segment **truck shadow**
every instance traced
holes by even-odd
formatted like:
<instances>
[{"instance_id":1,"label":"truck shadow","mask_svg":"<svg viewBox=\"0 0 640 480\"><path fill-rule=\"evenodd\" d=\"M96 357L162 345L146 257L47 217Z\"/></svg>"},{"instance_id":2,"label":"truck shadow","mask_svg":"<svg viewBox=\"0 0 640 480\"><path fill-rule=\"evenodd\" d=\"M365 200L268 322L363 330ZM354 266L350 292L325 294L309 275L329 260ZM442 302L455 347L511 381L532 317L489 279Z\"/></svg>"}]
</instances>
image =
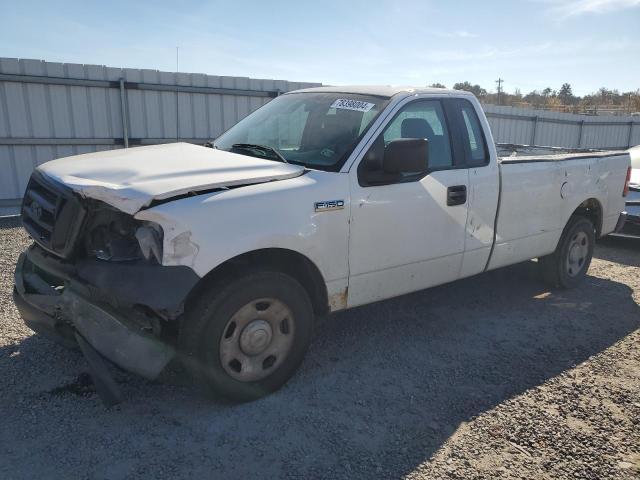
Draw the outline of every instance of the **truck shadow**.
<instances>
[{"instance_id":1,"label":"truck shadow","mask_svg":"<svg viewBox=\"0 0 640 480\"><path fill-rule=\"evenodd\" d=\"M360 427L378 448L362 449L371 462L379 461L383 466L394 466L388 476L403 476L428 459L460 425L483 412L568 370L612 345L640 326L640 309L631 297L629 286L590 276L582 287L572 291L549 292L539 280L535 262L528 262L449 285L336 315L315 346L320 365L331 359L325 352L330 349L338 352L339 366L334 368L347 378L341 384L348 385L347 391L339 392L339 400L329 399L351 427L342 441L355 446L358 436L351 420L361 418ZM333 382L326 381L329 392Z\"/></svg>"},{"instance_id":2,"label":"truck shadow","mask_svg":"<svg viewBox=\"0 0 640 480\"><path fill-rule=\"evenodd\" d=\"M295 477L300 478L395 478L404 476L431 457L460 425L513 397L539 385L599 353L639 328L640 310L629 286L590 275L580 289L550 293L540 282L533 261L458 282L337 314L320 323L311 349L299 373L280 391L260 401L242 405L206 401L195 393L176 371L162 385L126 376L121 376L127 401L117 409L105 410L94 395L83 399L58 389L53 402L51 390L65 384L86 368L80 355L33 336L13 346L0 348L0 380L22 371L19 381L3 388L5 401L0 403L2 418L21 418L14 409L42 408L47 413L31 435L40 435L47 446L35 461L45 465L57 456L69 456L91 476L104 476L114 464L125 465L128 472L144 471L148 475L171 470L173 478L201 477L205 474L231 478ZM82 443L92 446L91 464L77 451L53 440L53 431L57 438L82 431ZM12 437L8 461L21 458L19 450L33 451L28 437ZM122 447L116 453L101 438L117 438ZM29 468L30 462L12 463L17 468ZM0 443L9 444L7 433L0 435ZM53 469L51 476L70 474ZM12 431L10 419L5 432Z\"/></svg>"}]
</instances>

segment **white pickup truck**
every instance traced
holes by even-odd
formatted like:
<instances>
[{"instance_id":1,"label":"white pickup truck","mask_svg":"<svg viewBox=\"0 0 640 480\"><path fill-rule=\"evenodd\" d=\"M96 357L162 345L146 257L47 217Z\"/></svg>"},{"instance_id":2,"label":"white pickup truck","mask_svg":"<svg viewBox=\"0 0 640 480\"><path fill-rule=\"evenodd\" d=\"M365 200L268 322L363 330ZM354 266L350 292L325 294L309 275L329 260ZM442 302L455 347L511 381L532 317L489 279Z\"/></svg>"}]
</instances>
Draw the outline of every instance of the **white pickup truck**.
<instances>
[{"instance_id":1,"label":"white pickup truck","mask_svg":"<svg viewBox=\"0 0 640 480\"><path fill-rule=\"evenodd\" d=\"M14 299L27 325L83 349L103 396L118 401L102 358L148 378L156 378L172 359L180 360L208 391L241 401L258 398L281 387L299 366L311 340L315 317L442 284L537 257L544 277L553 287L573 287L587 274L596 238L622 226L630 163L626 151L498 158L488 123L476 98L462 91L381 87L325 87L285 93L241 121L207 147L181 143L101 152L51 161L35 169L24 196L21 221L35 242L21 257L16 268Z\"/></svg>"}]
</instances>

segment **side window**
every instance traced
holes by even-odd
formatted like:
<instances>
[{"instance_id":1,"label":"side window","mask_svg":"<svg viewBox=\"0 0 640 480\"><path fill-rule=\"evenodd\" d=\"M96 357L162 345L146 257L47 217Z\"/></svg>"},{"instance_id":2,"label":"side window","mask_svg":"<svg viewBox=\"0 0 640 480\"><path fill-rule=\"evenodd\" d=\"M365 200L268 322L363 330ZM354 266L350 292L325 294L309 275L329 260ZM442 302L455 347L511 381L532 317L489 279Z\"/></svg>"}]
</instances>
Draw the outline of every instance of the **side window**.
<instances>
[{"instance_id":1,"label":"side window","mask_svg":"<svg viewBox=\"0 0 640 480\"><path fill-rule=\"evenodd\" d=\"M382 134L385 146L391 141L402 138L426 138L428 142L430 167L449 167L453 166L450 139L443 110L439 101L419 101L411 103L401 110L386 128Z\"/></svg>"},{"instance_id":2,"label":"side window","mask_svg":"<svg viewBox=\"0 0 640 480\"><path fill-rule=\"evenodd\" d=\"M460 111L464 125L464 132L467 136L464 139L467 161L467 166L481 166L488 163L488 154L483 132L479 121L475 111L471 104L467 100L460 101Z\"/></svg>"}]
</instances>

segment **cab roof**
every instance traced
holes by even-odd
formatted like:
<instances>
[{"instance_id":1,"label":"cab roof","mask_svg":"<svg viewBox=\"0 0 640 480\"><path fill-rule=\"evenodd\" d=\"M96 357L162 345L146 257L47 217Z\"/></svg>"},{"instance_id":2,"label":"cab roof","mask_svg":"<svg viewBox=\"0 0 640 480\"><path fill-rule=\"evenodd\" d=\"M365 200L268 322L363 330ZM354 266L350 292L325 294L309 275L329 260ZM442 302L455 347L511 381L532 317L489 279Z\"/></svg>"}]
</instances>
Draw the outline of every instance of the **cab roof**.
<instances>
[{"instance_id":1,"label":"cab roof","mask_svg":"<svg viewBox=\"0 0 640 480\"><path fill-rule=\"evenodd\" d=\"M464 91L441 88L415 87L406 86L364 85L356 85L352 86L327 86L310 88L292 91L287 93L305 93L309 92L326 93L337 93L354 94L371 95L380 97L389 98L400 94L409 95L418 94L467 95L472 96L472 94Z\"/></svg>"}]
</instances>

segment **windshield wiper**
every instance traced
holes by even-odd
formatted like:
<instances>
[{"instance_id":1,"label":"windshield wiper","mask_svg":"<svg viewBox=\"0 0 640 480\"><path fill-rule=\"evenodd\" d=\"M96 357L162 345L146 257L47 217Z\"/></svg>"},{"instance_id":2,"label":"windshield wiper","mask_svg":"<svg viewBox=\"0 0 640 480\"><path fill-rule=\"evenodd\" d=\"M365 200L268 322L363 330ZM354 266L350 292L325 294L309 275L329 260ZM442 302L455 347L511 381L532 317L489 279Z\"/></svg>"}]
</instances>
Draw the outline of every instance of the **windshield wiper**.
<instances>
[{"instance_id":1,"label":"windshield wiper","mask_svg":"<svg viewBox=\"0 0 640 480\"><path fill-rule=\"evenodd\" d=\"M285 163L289 163L284 156L274 148L268 146L257 144L241 143L237 143L232 145L231 149L244 150L251 150L260 151L266 153L271 154L276 157L276 159Z\"/></svg>"}]
</instances>

